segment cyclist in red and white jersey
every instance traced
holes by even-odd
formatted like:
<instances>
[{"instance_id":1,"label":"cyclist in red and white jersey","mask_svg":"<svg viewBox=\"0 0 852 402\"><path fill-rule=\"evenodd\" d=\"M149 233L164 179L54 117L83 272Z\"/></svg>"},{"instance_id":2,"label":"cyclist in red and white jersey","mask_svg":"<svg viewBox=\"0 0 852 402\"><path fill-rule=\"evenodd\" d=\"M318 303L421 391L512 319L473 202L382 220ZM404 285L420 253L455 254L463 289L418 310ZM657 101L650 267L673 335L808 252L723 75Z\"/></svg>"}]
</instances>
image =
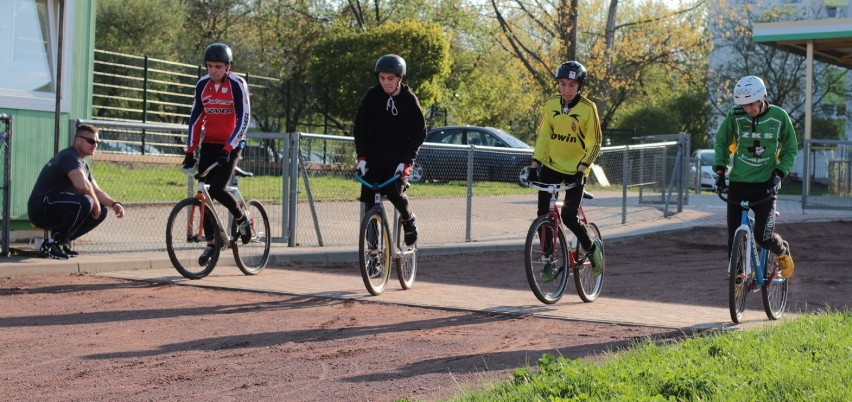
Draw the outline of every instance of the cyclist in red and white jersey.
<instances>
[{"instance_id":1,"label":"cyclist in red and white jersey","mask_svg":"<svg viewBox=\"0 0 852 402\"><path fill-rule=\"evenodd\" d=\"M190 118L186 152L182 167L190 169L198 162L199 171L203 171L217 161L220 165L208 175L205 181L209 186L209 194L225 207L236 219L243 244L247 243L250 239L249 223L232 195L225 188L234 171L237 162L240 158L250 119L250 107L248 86L244 79L231 72L233 61L232 51L226 44L214 43L205 48L204 59L208 73L197 81ZM213 229L205 227L205 233L209 243L199 259L199 265L205 265L213 251ZM194 157L199 150L199 158Z\"/></svg>"}]
</instances>

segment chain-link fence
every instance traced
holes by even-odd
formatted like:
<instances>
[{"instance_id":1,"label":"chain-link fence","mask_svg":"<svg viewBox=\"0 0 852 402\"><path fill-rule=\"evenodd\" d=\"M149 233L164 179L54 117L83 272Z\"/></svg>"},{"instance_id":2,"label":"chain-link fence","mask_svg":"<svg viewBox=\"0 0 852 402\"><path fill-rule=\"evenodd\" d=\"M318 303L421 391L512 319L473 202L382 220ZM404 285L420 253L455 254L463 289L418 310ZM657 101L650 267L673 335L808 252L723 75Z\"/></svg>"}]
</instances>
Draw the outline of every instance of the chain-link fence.
<instances>
[{"instance_id":1,"label":"chain-link fence","mask_svg":"<svg viewBox=\"0 0 852 402\"><path fill-rule=\"evenodd\" d=\"M11 116L4 114L0 114L0 122L2 130L0 133L0 170L0 206L0 217L2 220L2 227L0 227L0 255L5 256L9 255L10 240L11 188L11 182L12 120Z\"/></svg>"},{"instance_id":2,"label":"chain-link fence","mask_svg":"<svg viewBox=\"0 0 852 402\"><path fill-rule=\"evenodd\" d=\"M251 132L239 166L255 175L239 182L243 196L263 201L269 216L273 241L294 246L356 245L361 212L359 183L354 180L354 142L352 137L293 133L261 133ZM519 176L529 163L532 151L480 146L450 146L426 143L420 152L449 151L464 161L453 160L445 154L408 191L421 233L419 244L427 245L500 240L523 239L536 211L536 192L519 185ZM100 227L76 241L75 247L88 252L115 252L163 250L167 216L176 202L192 194L195 184L179 170L182 156L178 142L185 139L185 126L101 121L76 121L71 124L89 123L99 127L102 143L121 143L127 146L113 149L99 149L92 158L92 167L99 186L126 206L128 214L122 219L108 218ZM596 199L583 201L587 214L605 230L607 226L658 219L679 211L686 195L683 190L684 142L671 141L657 143L603 148L592 174L588 189ZM142 137L148 145L168 144L152 152L143 152Z\"/></svg>"},{"instance_id":3,"label":"chain-link fence","mask_svg":"<svg viewBox=\"0 0 852 402\"><path fill-rule=\"evenodd\" d=\"M834 140L818 140L810 139L805 140L793 171L801 174L798 178L802 184L802 209L834 209L845 210L852 209L852 141Z\"/></svg>"}]
</instances>

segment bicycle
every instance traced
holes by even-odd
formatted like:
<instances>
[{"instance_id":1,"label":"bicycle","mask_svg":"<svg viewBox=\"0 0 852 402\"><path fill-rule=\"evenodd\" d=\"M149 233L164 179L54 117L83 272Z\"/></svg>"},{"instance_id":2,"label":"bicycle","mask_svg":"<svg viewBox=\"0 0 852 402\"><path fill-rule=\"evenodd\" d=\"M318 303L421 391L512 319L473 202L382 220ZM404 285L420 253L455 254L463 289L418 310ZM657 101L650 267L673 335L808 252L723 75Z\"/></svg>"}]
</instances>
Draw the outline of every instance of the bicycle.
<instances>
[{"instance_id":1,"label":"bicycle","mask_svg":"<svg viewBox=\"0 0 852 402\"><path fill-rule=\"evenodd\" d=\"M377 296L383 292L390 275L391 259L394 261L400 285L405 290L411 289L415 280L417 264L416 251L416 244L409 246L404 243L402 223L398 216L398 212L394 211L394 233L390 231L389 221L382 203L382 197L379 190L391 184L401 176L397 173L382 184L368 183L356 170L355 179L363 185L370 187L375 191L375 202L373 207L365 213L360 225L359 238L359 261L360 271L365 285L370 294Z\"/></svg>"},{"instance_id":2,"label":"bicycle","mask_svg":"<svg viewBox=\"0 0 852 402\"><path fill-rule=\"evenodd\" d=\"M754 217L748 214L751 208L773 199L774 193L762 200L755 202L744 201L738 202L729 201L717 190L718 197L727 203L742 206L741 225L736 229L733 239L729 264L729 306L731 319L735 323L740 323L745 307L747 293L761 289L764 308L765 312L769 319L776 320L782 316L786 305L788 288L788 281L781 276L777 261L777 255L766 249L762 249L756 244L753 233Z\"/></svg>"},{"instance_id":3,"label":"bicycle","mask_svg":"<svg viewBox=\"0 0 852 402\"><path fill-rule=\"evenodd\" d=\"M269 219L262 203L253 199L245 200L239 190L238 186L239 178L254 175L237 167L230 183L226 188L235 198L249 221L251 233L251 237L248 243L241 243L236 220L229 213L228 226L224 225L208 191L209 185L205 184L204 179L219 163L214 163L204 171L194 175L193 169L181 169L183 173L197 180L197 195L182 200L175 205L168 218L166 230L166 244L169 257L173 265L180 274L189 279L202 279L211 273L218 261L221 249L227 247L232 248L238 268L246 275L257 275L268 263L271 243ZM205 236L205 225L210 232L212 244L218 245L206 263L200 264L198 260L208 242Z\"/></svg>"},{"instance_id":4,"label":"bicycle","mask_svg":"<svg viewBox=\"0 0 852 402\"><path fill-rule=\"evenodd\" d=\"M577 239L572 232L563 226L558 208L558 193L572 189L576 184L549 184L537 182L529 182L529 187L551 193L550 205L547 213L536 218L531 225L525 241L525 270L530 287L537 299L546 304L552 304L560 300L568 284L568 276L573 274L576 290L583 302L592 302L600 295L604 277L604 269L602 265L600 275L594 275L589 255L579 256ZM588 220L581 205L578 211L580 222L585 226L592 241L599 240L602 248L602 264L604 260L603 239L596 224ZM584 191L583 199L594 199L592 194ZM549 275L553 276L547 280Z\"/></svg>"}]
</instances>

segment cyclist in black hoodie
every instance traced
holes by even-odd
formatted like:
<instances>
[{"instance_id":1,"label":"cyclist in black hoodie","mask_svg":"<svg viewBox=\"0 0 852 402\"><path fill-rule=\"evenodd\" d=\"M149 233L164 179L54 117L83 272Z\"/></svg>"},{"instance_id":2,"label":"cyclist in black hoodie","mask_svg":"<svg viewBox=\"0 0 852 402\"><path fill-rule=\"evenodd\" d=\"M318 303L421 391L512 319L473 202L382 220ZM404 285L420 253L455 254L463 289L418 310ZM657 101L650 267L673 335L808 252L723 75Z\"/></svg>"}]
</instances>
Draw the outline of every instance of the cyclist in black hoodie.
<instances>
[{"instance_id":1,"label":"cyclist in black hoodie","mask_svg":"<svg viewBox=\"0 0 852 402\"><path fill-rule=\"evenodd\" d=\"M426 137L426 123L418 99L409 86L402 83L406 73L406 64L403 58L394 54L387 54L378 59L374 71L379 83L369 89L363 99L357 113L353 130L357 156L356 167L368 182L384 182L396 173L400 173L400 179L381 190L399 212L404 230L404 241L409 247L417 242L417 231L414 214L409 210L409 201L404 192L411 165L415 159L418 151ZM362 185L360 199L365 205L365 211L369 211L374 203L374 190Z\"/></svg>"}]
</instances>

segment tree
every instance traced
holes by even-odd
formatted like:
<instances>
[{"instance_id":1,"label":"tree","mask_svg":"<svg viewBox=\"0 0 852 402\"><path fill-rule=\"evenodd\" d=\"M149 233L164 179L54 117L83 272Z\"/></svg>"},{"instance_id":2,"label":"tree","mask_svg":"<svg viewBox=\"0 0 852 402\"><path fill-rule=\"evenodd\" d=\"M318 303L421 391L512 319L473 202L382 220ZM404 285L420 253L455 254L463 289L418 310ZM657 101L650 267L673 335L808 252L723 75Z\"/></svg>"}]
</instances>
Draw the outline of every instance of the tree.
<instances>
[{"instance_id":1,"label":"tree","mask_svg":"<svg viewBox=\"0 0 852 402\"><path fill-rule=\"evenodd\" d=\"M181 0L141 0L129 2L121 0L97 0L95 40L98 48L115 52L166 59L174 59L176 55L175 43L179 41L182 26L186 16Z\"/></svg>"},{"instance_id":2,"label":"tree","mask_svg":"<svg viewBox=\"0 0 852 402\"><path fill-rule=\"evenodd\" d=\"M677 74L683 77L704 76L700 66L708 48L706 36L701 29L704 3L699 2L679 10L670 10L662 0L638 4L630 4L628 8L619 8L619 0L611 0L607 6L594 7L596 3L573 5L557 0L536 2L534 8L521 0L499 2L492 0L492 8L502 28L502 41L513 56L520 60L544 92L553 92L553 70L573 53L567 49L573 46L579 60L588 68L591 79L585 92L597 102L603 128L607 127L615 117L618 110L630 97L639 93L644 73L651 67L660 67L671 75ZM562 32L566 29L572 29L584 34L571 43ZM579 9L589 11L588 16L571 25L571 16L580 14ZM550 18L554 13L565 17Z\"/></svg>"},{"instance_id":3,"label":"tree","mask_svg":"<svg viewBox=\"0 0 852 402\"><path fill-rule=\"evenodd\" d=\"M376 82L373 70L377 59L383 54L394 53L404 58L408 66L405 82L411 85L424 107L440 101L442 84L449 72L449 42L438 25L413 21L405 21L398 23L388 23L364 33L352 32L340 32L321 39L311 50L312 60L309 69L310 81L318 100L329 118L340 128L353 119L365 91Z\"/></svg>"},{"instance_id":4,"label":"tree","mask_svg":"<svg viewBox=\"0 0 852 402\"><path fill-rule=\"evenodd\" d=\"M754 75L762 78L766 85L770 103L781 106L789 113L800 138L803 134L806 85L805 79L807 64L806 58L768 46L752 43L752 27L755 22L773 22L812 19L823 11L818 7L811 9L808 5L796 4L772 5L725 5L717 8L718 14L712 27L720 55L714 59L722 61L711 65L709 79L711 103L717 112L717 116L723 116L732 105L732 88L739 79L747 75ZM842 74L833 73L837 68L814 61L814 71L813 104L820 104L825 97L834 94L845 94L845 81Z\"/></svg>"}]
</instances>

